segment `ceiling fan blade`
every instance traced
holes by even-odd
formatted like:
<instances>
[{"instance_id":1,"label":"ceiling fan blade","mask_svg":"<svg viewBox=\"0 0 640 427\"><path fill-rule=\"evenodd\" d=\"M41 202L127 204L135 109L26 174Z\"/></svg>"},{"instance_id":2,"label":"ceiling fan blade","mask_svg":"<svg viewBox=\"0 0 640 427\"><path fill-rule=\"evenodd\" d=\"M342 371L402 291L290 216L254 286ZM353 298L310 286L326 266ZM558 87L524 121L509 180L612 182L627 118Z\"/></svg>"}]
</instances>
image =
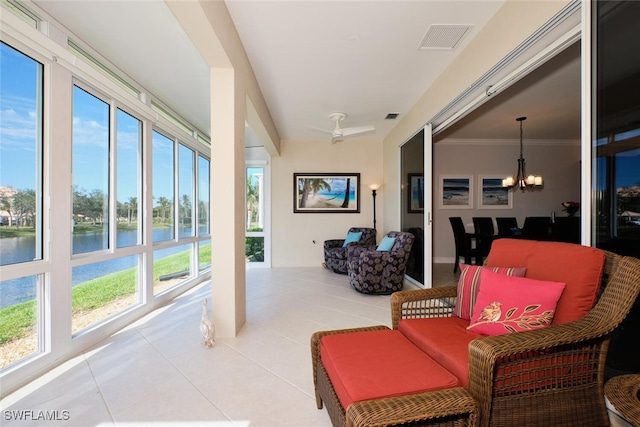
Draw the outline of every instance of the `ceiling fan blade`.
<instances>
[{"instance_id":1,"label":"ceiling fan blade","mask_svg":"<svg viewBox=\"0 0 640 427\"><path fill-rule=\"evenodd\" d=\"M363 126L361 127L356 127L342 128L341 130L343 134L343 136L349 136L363 133L375 131L375 127L373 126Z\"/></svg>"},{"instance_id":2,"label":"ceiling fan blade","mask_svg":"<svg viewBox=\"0 0 640 427\"><path fill-rule=\"evenodd\" d=\"M332 134L333 134L333 130L329 130L315 127L306 125L306 127L313 130L325 133Z\"/></svg>"}]
</instances>

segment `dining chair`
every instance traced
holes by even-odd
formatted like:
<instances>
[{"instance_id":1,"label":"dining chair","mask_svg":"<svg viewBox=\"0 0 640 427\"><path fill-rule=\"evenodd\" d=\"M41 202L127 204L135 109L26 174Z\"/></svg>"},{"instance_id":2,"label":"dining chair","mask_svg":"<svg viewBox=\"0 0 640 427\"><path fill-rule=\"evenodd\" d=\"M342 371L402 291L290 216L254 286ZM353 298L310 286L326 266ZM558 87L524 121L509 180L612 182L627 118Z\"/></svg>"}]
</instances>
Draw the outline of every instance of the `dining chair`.
<instances>
[{"instance_id":1,"label":"dining chair","mask_svg":"<svg viewBox=\"0 0 640 427\"><path fill-rule=\"evenodd\" d=\"M482 259L488 255L495 236L495 231L492 217L472 217L474 228L475 239L477 254L477 265L482 264Z\"/></svg>"},{"instance_id":2,"label":"dining chair","mask_svg":"<svg viewBox=\"0 0 640 427\"><path fill-rule=\"evenodd\" d=\"M475 258L477 263L478 254L477 249L473 247L472 242L474 238L474 234L466 232L464 224L461 217L450 217L449 219L454 236L455 248L455 259L453 272L456 273L459 269L459 263L460 257L463 257L466 264L471 264L471 259Z\"/></svg>"},{"instance_id":3,"label":"dining chair","mask_svg":"<svg viewBox=\"0 0 640 427\"><path fill-rule=\"evenodd\" d=\"M497 237L513 237L517 235L513 230L518 230L517 219L514 217L496 217L496 221L498 232Z\"/></svg>"},{"instance_id":4,"label":"dining chair","mask_svg":"<svg viewBox=\"0 0 640 427\"><path fill-rule=\"evenodd\" d=\"M533 240L549 240L550 236L551 221L551 217L526 217L522 230L522 237L526 239Z\"/></svg>"}]
</instances>

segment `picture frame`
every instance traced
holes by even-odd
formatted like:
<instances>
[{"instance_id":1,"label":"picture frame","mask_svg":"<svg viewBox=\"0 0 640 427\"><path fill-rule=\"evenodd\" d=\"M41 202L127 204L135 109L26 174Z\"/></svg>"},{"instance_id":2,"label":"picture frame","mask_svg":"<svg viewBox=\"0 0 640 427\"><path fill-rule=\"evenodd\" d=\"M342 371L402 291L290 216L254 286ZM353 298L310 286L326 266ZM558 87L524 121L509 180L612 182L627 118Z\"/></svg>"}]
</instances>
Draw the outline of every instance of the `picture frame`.
<instances>
[{"instance_id":1,"label":"picture frame","mask_svg":"<svg viewBox=\"0 0 640 427\"><path fill-rule=\"evenodd\" d=\"M293 213L360 213L360 173L293 173Z\"/></svg>"},{"instance_id":2,"label":"picture frame","mask_svg":"<svg viewBox=\"0 0 640 427\"><path fill-rule=\"evenodd\" d=\"M502 187L502 177L497 177L494 175L478 175L478 209L512 209L513 199L512 191L507 188Z\"/></svg>"},{"instance_id":3,"label":"picture frame","mask_svg":"<svg viewBox=\"0 0 640 427\"><path fill-rule=\"evenodd\" d=\"M469 175L441 175L439 178L439 207L442 209L473 209L473 176Z\"/></svg>"},{"instance_id":4,"label":"picture frame","mask_svg":"<svg viewBox=\"0 0 640 427\"><path fill-rule=\"evenodd\" d=\"M408 173L407 183L408 185L407 199L408 203L408 213L424 213L424 175L421 173Z\"/></svg>"}]
</instances>

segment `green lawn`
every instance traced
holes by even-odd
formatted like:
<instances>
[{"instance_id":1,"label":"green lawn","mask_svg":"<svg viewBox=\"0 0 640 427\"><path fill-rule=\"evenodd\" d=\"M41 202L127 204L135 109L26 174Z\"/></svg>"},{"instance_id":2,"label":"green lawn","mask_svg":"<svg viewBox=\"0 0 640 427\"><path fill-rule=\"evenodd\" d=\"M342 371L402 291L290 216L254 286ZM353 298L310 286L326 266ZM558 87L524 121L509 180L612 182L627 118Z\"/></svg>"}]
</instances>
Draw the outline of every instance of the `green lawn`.
<instances>
[{"instance_id":1,"label":"green lawn","mask_svg":"<svg viewBox=\"0 0 640 427\"><path fill-rule=\"evenodd\" d=\"M135 293L136 287L136 268L132 268L112 273L74 286L72 292L72 308L73 312L89 311L104 306L117 298ZM36 323L36 317L35 300L31 300L8 307L0 309L0 345L13 339L23 337ZM166 257L154 262L154 283L158 281L160 276L188 269L190 261L190 251L184 251ZM210 243L201 247L201 258L210 259Z\"/></svg>"}]
</instances>

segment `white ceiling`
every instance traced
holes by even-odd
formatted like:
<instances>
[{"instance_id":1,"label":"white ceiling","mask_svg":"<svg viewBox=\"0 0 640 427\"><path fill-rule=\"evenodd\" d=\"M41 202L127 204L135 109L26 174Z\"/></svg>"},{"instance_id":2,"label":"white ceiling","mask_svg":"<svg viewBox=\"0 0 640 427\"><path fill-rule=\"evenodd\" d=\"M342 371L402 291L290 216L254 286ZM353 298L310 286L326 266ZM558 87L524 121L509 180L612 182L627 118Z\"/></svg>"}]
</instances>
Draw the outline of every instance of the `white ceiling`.
<instances>
[{"instance_id":1,"label":"white ceiling","mask_svg":"<svg viewBox=\"0 0 640 427\"><path fill-rule=\"evenodd\" d=\"M330 136L311 130L307 126L330 129L334 126L328 118L329 112L346 112L349 117L342 123L343 127L374 125L377 131L366 136L382 139L397 122L384 119L387 113L406 113L444 69L481 29L503 4L503 0L445 1L358 0L352 1L255 1L227 0L227 4L281 138L288 139L328 141ZM205 132L209 129L209 69L163 1L75 1L35 0L36 4L80 39ZM559 139L579 138L579 61L574 58L546 71L543 85L535 79L509 89L510 99L502 94L483 106L484 114L475 113L477 120L448 133L452 138L514 139L518 133L515 116L529 115L526 127L531 137ZM441 25L469 25L470 29L454 50L419 50L418 46L432 24Z\"/></svg>"}]
</instances>

